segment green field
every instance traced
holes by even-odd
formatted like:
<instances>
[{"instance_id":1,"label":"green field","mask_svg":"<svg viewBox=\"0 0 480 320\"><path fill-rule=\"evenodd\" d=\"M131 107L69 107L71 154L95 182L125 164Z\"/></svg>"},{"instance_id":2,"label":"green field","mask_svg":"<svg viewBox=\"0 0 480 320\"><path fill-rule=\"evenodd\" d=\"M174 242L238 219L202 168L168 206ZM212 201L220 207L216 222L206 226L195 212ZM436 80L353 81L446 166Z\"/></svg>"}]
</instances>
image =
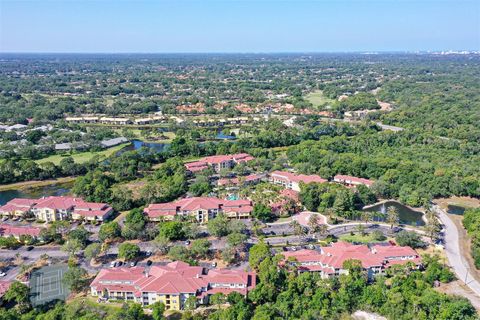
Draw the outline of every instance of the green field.
<instances>
[{"instance_id":1,"label":"green field","mask_svg":"<svg viewBox=\"0 0 480 320\"><path fill-rule=\"evenodd\" d=\"M306 100L313 104L313 106L317 107L322 105L327 104L333 103L334 100L331 99L323 95L323 93L321 90L317 90L315 91L310 93L305 96L305 100Z\"/></svg>"},{"instance_id":2,"label":"green field","mask_svg":"<svg viewBox=\"0 0 480 320\"><path fill-rule=\"evenodd\" d=\"M70 154L71 153L53 155L42 159L35 160L35 162L39 164L47 162L51 162L58 165L63 158L71 156L76 163L83 163L87 162L97 155L101 156L108 157L120 150L129 145L131 143L127 143L109 148L101 151L93 152L82 152Z\"/></svg>"},{"instance_id":3,"label":"green field","mask_svg":"<svg viewBox=\"0 0 480 320\"><path fill-rule=\"evenodd\" d=\"M154 136L150 137L144 137L141 132L145 130L145 129L132 128L128 128L128 131L132 133L136 139L140 140L147 143L151 142L156 143L170 143L176 136L174 132L165 132L161 133L167 138L165 139L158 139ZM123 130L121 129L114 129L117 133L122 134L123 134ZM159 134L158 137L160 136Z\"/></svg>"},{"instance_id":4,"label":"green field","mask_svg":"<svg viewBox=\"0 0 480 320\"><path fill-rule=\"evenodd\" d=\"M345 241L347 242L366 243L382 242L375 239L372 234L361 235L357 233L353 234L355 235L347 234L339 236L339 240Z\"/></svg>"}]
</instances>

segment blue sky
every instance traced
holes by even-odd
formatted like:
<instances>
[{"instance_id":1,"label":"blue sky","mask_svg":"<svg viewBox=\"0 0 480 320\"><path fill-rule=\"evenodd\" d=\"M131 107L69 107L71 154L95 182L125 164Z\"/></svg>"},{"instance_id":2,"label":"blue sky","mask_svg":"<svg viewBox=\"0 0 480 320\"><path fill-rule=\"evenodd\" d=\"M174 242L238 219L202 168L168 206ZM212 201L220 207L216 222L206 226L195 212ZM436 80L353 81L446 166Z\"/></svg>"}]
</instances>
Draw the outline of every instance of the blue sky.
<instances>
[{"instance_id":1,"label":"blue sky","mask_svg":"<svg viewBox=\"0 0 480 320\"><path fill-rule=\"evenodd\" d=\"M363 51L395 51L480 49L480 0L315 0L309 1L295 0L198 0L194 1L182 0L47 0L25 1L0 0L0 52L286 52Z\"/></svg>"}]
</instances>

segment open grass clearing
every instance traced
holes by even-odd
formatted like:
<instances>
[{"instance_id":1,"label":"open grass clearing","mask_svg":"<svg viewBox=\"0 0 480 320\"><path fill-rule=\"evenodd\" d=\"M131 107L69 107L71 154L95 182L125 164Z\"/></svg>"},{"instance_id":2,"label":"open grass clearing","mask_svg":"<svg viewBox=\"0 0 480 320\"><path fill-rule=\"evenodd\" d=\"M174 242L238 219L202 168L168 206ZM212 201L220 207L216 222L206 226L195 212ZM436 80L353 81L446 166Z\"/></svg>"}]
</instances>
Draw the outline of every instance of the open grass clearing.
<instances>
[{"instance_id":1,"label":"open grass clearing","mask_svg":"<svg viewBox=\"0 0 480 320\"><path fill-rule=\"evenodd\" d=\"M448 209L448 205L453 205L463 207L468 209L469 208L476 208L480 207L480 200L478 199L473 198L469 197L463 197L453 196L449 198L443 198L435 199L434 202L438 204L442 209L446 210Z\"/></svg>"},{"instance_id":2,"label":"open grass clearing","mask_svg":"<svg viewBox=\"0 0 480 320\"><path fill-rule=\"evenodd\" d=\"M135 128L130 129L129 127L128 131L133 135L135 139L140 140L147 143L170 143L176 136L174 132L158 132L158 134L148 135L150 136L145 136L141 133L147 130L143 129ZM120 134L123 134L123 129L116 129L113 131L115 131Z\"/></svg>"},{"instance_id":3,"label":"open grass clearing","mask_svg":"<svg viewBox=\"0 0 480 320\"><path fill-rule=\"evenodd\" d=\"M334 102L334 100L329 98L325 96L321 90L316 90L306 95L304 98L311 103L314 107L318 107L323 105L326 104L330 104Z\"/></svg>"},{"instance_id":4,"label":"open grass clearing","mask_svg":"<svg viewBox=\"0 0 480 320\"><path fill-rule=\"evenodd\" d=\"M75 163L83 164L87 162L97 155L101 157L108 157L119 151L131 143L121 144L101 151L93 152L87 151L89 152L85 152L58 154L53 155L40 159L34 161L38 164L41 164L47 162L51 162L55 164L55 165L59 165L62 159L70 156L74 159Z\"/></svg>"},{"instance_id":5,"label":"open grass clearing","mask_svg":"<svg viewBox=\"0 0 480 320\"><path fill-rule=\"evenodd\" d=\"M346 241L346 242L365 243L371 243L384 242L390 240L388 238L383 241L379 241L375 239L374 235L372 233L368 233L363 235L358 233L359 232L355 232L352 236L352 234L346 234L339 236L339 240Z\"/></svg>"}]
</instances>

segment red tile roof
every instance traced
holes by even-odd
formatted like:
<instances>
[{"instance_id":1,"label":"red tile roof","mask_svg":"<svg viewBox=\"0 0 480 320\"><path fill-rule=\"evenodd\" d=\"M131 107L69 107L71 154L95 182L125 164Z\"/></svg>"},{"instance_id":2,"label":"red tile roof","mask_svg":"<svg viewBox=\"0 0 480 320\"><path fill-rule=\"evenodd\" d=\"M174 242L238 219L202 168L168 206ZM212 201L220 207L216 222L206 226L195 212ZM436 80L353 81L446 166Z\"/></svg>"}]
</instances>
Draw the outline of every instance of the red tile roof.
<instances>
[{"instance_id":1,"label":"red tile roof","mask_svg":"<svg viewBox=\"0 0 480 320\"><path fill-rule=\"evenodd\" d=\"M41 228L36 227L18 226L14 226L7 224L0 224L0 236L8 237L9 236L13 236L17 237L23 235L29 235L33 237L36 237L40 235Z\"/></svg>"},{"instance_id":2,"label":"red tile roof","mask_svg":"<svg viewBox=\"0 0 480 320\"><path fill-rule=\"evenodd\" d=\"M185 165L186 169L192 172L196 172L204 170L208 168L208 164L206 162L202 161L196 161L194 162L186 163Z\"/></svg>"},{"instance_id":3,"label":"red tile roof","mask_svg":"<svg viewBox=\"0 0 480 320\"><path fill-rule=\"evenodd\" d=\"M144 212L148 217L152 218L156 218L164 216L174 216L176 215L177 207L175 203L162 203L158 204L150 204L146 209L145 207Z\"/></svg>"},{"instance_id":4,"label":"red tile roof","mask_svg":"<svg viewBox=\"0 0 480 320\"><path fill-rule=\"evenodd\" d=\"M0 207L0 212L3 212L8 213L16 211L21 212L28 212L32 207L38 200L34 199L18 198L14 198L6 203L6 204Z\"/></svg>"},{"instance_id":5,"label":"red tile roof","mask_svg":"<svg viewBox=\"0 0 480 320\"><path fill-rule=\"evenodd\" d=\"M143 292L156 292L160 294L169 294L192 293L197 294L207 289L209 285L218 283L225 284L244 284L248 288L252 288L256 285L255 274L232 270L212 270L205 274L202 267L194 266L190 266L184 262L176 261L163 266L153 266L148 270L142 267L107 269L102 269L92 283L91 287L98 291L106 289L110 291L115 291L132 292L137 296Z\"/></svg>"},{"instance_id":6,"label":"red tile roof","mask_svg":"<svg viewBox=\"0 0 480 320\"><path fill-rule=\"evenodd\" d=\"M299 192L295 191L296 190L287 189L283 189L280 191L280 195L284 197L295 201L299 201Z\"/></svg>"},{"instance_id":7,"label":"red tile roof","mask_svg":"<svg viewBox=\"0 0 480 320\"><path fill-rule=\"evenodd\" d=\"M371 186L374 182L374 181L368 179L345 175L338 175L334 176L334 181L335 181L348 184L363 184L367 186Z\"/></svg>"},{"instance_id":8,"label":"red tile roof","mask_svg":"<svg viewBox=\"0 0 480 320\"><path fill-rule=\"evenodd\" d=\"M143 211L151 218L156 218L162 216L174 216L178 212L183 211L210 210L221 210L223 209L231 211L236 209L246 213L247 207L251 212L251 201L247 200L224 200L212 197L192 197L178 200L170 203L151 204Z\"/></svg>"},{"instance_id":9,"label":"red tile roof","mask_svg":"<svg viewBox=\"0 0 480 320\"><path fill-rule=\"evenodd\" d=\"M208 156L201 159L197 161L186 163L185 166L188 170L194 172L206 169L208 165L219 164L225 162L232 161L236 163L248 162L254 159L251 155L244 153L239 154L225 155L220 155Z\"/></svg>"},{"instance_id":10,"label":"red tile roof","mask_svg":"<svg viewBox=\"0 0 480 320\"><path fill-rule=\"evenodd\" d=\"M10 287L12 283L12 281L0 281L0 298L7 292Z\"/></svg>"},{"instance_id":11,"label":"red tile roof","mask_svg":"<svg viewBox=\"0 0 480 320\"><path fill-rule=\"evenodd\" d=\"M46 208L58 210L69 210L73 208L74 206L80 202L85 202L82 200L84 199L67 196L50 196L48 197L39 199L37 203L34 206L34 208L40 208L38 209Z\"/></svg>"},{"instance_id":12,"label":"red tile roof","mask_svg":"<svg viewBox=\"0 0 480 320\"><path fill-rule=\"evenodd\" d=\"M322 247L320 251L303 249L298 251L291 251L282 253L286 260L293 257L302 267L312 271L323 271L323 268L338 269L342 269L345 261L350 260L360 260L363 268L380 267L387 267L391 264L395 264L411 262L419 265L420 259L416 251L409 247L385 246L375 246L371 249L365 245L355 245L344 242L336 242L327 247Z\"/></svg>"},{"instance_id":13,"label":"red tile roof","mask_svg":"<svg viewBox=\"0 0 480 320\"><path fill-rule=\"evenodd\" d=\"M377 246L373 246L372 250L378 255L380 255L387 259L388 258L397 257L401 257L418 256L418 254L415 250L410 247L406 246L387 246L375 245Z\"/></svg>"},{"instance_id":14,"label":"red tile roof","mask_svg":"<svg viewBox=\"0 0 480 320\"><path fill-rule=\"evenodd\" d=\"M306 184L315 182L316 183L323 183L329 181L317 175L312 175L296 174L291 172L283 171L274 171L269 175L273 176L278 179L282 179L285 181L295 182L298 183L302 182Z\"/></svg>"},{"instance_id":15,"label":"red tile roof","mask_svg":"<svg viewBox=\"0 0 480 320\"><path fill-rule=\"evenodd\" d=\"M108 205L104 203L82 202L77 202L75 205L74 209L74 213L82 216L89 217L105 217L105 215L109 214L113 209Z\"/></svg>"}]
</instances>

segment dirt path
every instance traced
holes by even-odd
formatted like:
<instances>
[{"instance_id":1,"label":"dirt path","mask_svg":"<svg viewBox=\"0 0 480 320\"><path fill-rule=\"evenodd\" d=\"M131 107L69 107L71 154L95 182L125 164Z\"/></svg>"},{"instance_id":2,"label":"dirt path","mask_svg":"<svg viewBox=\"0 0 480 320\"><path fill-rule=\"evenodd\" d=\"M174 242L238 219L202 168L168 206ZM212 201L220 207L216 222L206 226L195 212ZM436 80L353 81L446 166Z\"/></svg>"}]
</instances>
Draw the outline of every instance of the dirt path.
<instances>
[{"instance_id":1,"label":"dirt path","mask_svg":"<svg viewBox=\"0 0 480 320\"><path fill-rule=\"evenodd\" d=\"M0 191L11 190L23 190L27 189L32 188L42 187L50 185L57 184L65 183L74 181L77 178L73 177L61 177L63 178L51 179L52 180L35 181L37 180L20 182L9 184L0 185Z\"/></svg>"},{"instance_id":2,"label":"dirt path","mask_svg":"<svg viewBox=\"0 0 480 320\"><path fill-rule=\"evenodd\" d=\"M480 298L469 288L463 284L461 280L457 280L446 284L441 284L441 286L435 289L440 292L453 295L456 295L467 298L472 304L476 310L480 312Z\"/></svg>"}]
</instances>

